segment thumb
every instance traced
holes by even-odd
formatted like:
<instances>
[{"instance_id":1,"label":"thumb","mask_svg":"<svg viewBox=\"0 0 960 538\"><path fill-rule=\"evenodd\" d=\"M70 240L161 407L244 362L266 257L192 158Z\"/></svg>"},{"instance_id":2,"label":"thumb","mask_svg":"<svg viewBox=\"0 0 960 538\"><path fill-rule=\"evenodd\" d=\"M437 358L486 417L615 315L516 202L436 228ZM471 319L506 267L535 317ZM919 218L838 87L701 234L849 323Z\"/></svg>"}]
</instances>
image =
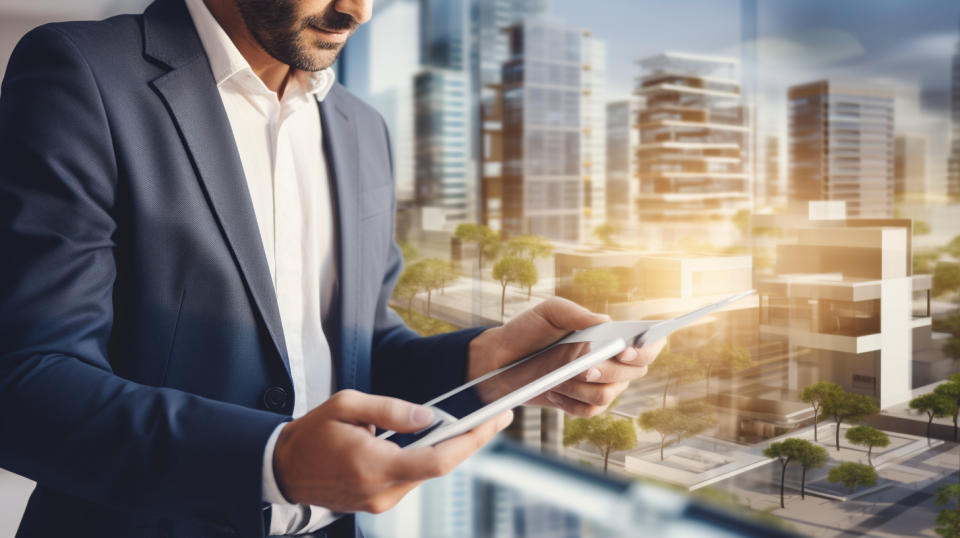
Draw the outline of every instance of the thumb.
<instances>
[{"instance_id":1,"label":"thumb","mask_svg":"<svg viewBox=\"0 0 960 538\"><path fill-rule=\"evenodd\" d=\"M572 301L558 297L553 297L535 306L534 310L546 321L558 329L567 330L579 330L611 320L608 315L594 313Z\"/></svg>"},{"instance_id":2,"label":"thumb","mask_svg":"<svg viewBox=\"0 0 960 538\"><path fill-rule=\"evenodd\" d=\"M337 393L328 400L335 418L344 422L366 425L373 425L386 430L392 430L403 433L416 432L429 426L434 421L434 413L430 408L390 397L371 395L352 390L345 390Z\"/></svg>"}]
</instances>

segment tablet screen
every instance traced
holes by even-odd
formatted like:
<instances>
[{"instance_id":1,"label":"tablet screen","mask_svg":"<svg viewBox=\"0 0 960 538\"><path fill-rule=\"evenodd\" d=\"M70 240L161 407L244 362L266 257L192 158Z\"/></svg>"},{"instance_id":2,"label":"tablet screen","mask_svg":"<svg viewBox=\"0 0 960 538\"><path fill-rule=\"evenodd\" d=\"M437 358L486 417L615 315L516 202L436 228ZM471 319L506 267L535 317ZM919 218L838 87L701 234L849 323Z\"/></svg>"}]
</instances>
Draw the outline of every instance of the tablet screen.
<instances>
[{"instance_id":1,"label":"tablet screen","mask_svg":"<svg viewBox=\"0 0 960 538\"><path fill-rule=\"evenodd\" d=\"M575 343L557 344L526 358L519 359L506 368L473 386L450 395L434 403L433 407L448 415L446 422L435 422L433 426L415 434L394 434L388 439L402 446L406 446L424 437L433 431L472 414L521 388L533 383L561 367L588 353L591 349L588 341ZM542 394L547 388L537 394Z\"/></svg>"}]
</instances>

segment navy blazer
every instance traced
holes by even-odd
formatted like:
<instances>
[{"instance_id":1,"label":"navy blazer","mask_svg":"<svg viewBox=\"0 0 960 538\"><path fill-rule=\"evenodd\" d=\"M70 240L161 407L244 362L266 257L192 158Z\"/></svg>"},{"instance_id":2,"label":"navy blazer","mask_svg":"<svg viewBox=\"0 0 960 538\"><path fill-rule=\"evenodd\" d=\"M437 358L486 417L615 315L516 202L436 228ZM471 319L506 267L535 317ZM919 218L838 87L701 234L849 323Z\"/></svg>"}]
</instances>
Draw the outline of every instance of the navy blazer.
<instances>
[{"instance_id":1,"label":"navy blazer","mask_svg":"<svg viewBox=\"0 0 960 538\"><path fill-rule=\"evenodd\" d=\"M0 93L0 321L0 466L37 481L17 536L263 536L264 528L261 476L264 445L271 432L293 409L293 395L279 312L238 152L207 58L182 0L158 0L141 15L118 16L104 21L45 25L25 35L12 55ZM465 381L467 345L477 329L429 338L418 338L387 305L402 264L393 236L394 189L387 131L379 114L336 84L320 107L325 155L330 166L336 211L339 285L334 327L329 328L337 387L391 395L420 403Z\"/></svg>"}]
</instances>

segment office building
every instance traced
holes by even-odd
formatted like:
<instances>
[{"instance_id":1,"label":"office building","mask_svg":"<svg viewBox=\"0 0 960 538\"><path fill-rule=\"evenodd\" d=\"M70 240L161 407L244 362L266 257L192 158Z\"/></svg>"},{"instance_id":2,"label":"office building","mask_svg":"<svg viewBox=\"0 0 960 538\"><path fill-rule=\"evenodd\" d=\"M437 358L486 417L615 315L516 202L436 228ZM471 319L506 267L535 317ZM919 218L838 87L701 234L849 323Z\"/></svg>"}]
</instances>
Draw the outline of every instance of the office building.
<instances>
[{"instance_id":1,"label":"office building","mask_svg":"<svg viewBox=\"0 0 960 538\"><path fill-rule=\"evenodd\" d=\"M636 120L639 107L637 98L608 102L606 110L606 204L607 220L621 231L621 236L630 237L634 235L630 230L638 223L636 201L639 190L636 168L636 148L639 142L639 133L636 127Z\"/></svg>"},{"instance_id":2,"label":"office building","mask_svg":"<svg viewBox=\"0 0 960 538\"><path fill-rule=\"evenodd\" d=\"M790 202L805 210L808 201L823 200L845 201L848 217L892 218L894 206L893 161L893 139L894 101L892 91L875 86L845 84L824 80L788 88L789 108Z\"/></svg>"},{"instance_id":3,"label":"office building","mask_svg":"<svg viewBox=\"0 0 960 538\"><path fill-rule=\"evenodd\" d=\"M641 71L634 93L646 99L638 114L640 144L637 150L637 165L640 185L637 206L639 220L656 225L673 240L692 234L702 238L705 230L704 222L718 223L728 220L740 210L750 210L752 206L752 187L745 163L749 135L738 77L738 60L724 57L667 52L637 61ZM722 237L714 237L713 242L724 241Z\"/></svg>"},{"instance_id":4,"label":"office building","mask_svg":"<svg viewBox=\"0 0 960 538\"><path fill-rule=\"evenodd\" d=\"M901 135L894 138L894 193L896 201L923 201L927 191L926 186L926 142L922 137Z\"/></svg>"},{"instance_id":5,"label":"office building","mask_svg":"<svg viewBox=\"0 0 960 538\"><path fill-rule=\"evenodd\" d=\"M764 145L764 184L763 201L765 205L772 206L777 205L783 202L785 198L785 187L783 183L782 164L780 153L781 144L778 136L772 135L765 138Z\"/></svg>"},{"instance_id":6,"label":"office building","mask_svg":"<svg viewBox=\"0 0 960 538\"><path fill-rule=\"evenodd\" d=\"M910 224L909 219L850 219L813 221L796 230L795 237L777 246L774 276L757 283L761 309L761 334L768 338L780 338L787 346L790 359L784 388L795 392L817 381L832 381L849 391L874 397L882 408L909 400L912 388L913 342L926 330L928 338L931 320L929 297L931 282L929 275L912 275Z\"/></svg>"},{"instance_id":7,"label":"office building","mask_svg":"<svg viewBox=\"0 0 960 538\"><path fill-rule=\"evenodd\" d=\"M588 31L583 31L581 41L581 116L581 173L584 187L583 226L581 237L590 238L593 228L607 221L606 208L606 44L597 39Z\"/></svg>"},{"instance_id":8,"label":"office building","mask_svg":"<svg viewBox=\"0 0 960 538\"><path fill-rule=\"evenodd\" d=\"M360 26L348 42L337 61L339 81L381 113L390 133L398 203L413 203L415 196L414 76L420 71L420 10L418 0L382 0L377 2L377 14L366 24Z\"/></svg>"},{"instance_id":9,"label":"office building","mask_svg":"<svg viewBox=\"0 0 960 538\"><path fill-rule=\"evenodd\" d=\"M951 75L951 142L947 176L947 195L954 200L960 200L960 40L958 40L956 51L953 56Z\"/></svg>"},{"instance_id":10,"label":"office building","mask_svg":"<svg viewBox=\"0 0 960 538\"><path fill-rule=\"evenodd\" d=\"M534 234L554 241L579 242L582 230L583 186L581 162L581 75L582 69L581 32L553 19L542 17L528 19L509 28L510 57L503 65L502 77L503 91L501 208L502 228L509 234Z\"/></svg>"}]
</instances>

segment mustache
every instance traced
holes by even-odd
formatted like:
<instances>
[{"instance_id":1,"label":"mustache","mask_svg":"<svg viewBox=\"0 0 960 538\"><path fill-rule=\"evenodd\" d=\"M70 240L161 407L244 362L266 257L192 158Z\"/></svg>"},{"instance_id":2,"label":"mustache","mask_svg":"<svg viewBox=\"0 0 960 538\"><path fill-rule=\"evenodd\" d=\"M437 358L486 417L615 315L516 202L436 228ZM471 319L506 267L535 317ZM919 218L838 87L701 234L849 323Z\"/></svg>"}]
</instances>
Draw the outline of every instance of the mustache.
<instances>
[{"instance_id":1,"label":"mustache","mask_svg":"<svg viewBox=\"0 0 960 538\"><path fill-rule=\"evenodd\" d=\"M352 32L360 25L351 15L331 9L327 12L319 15L314 15L306 17L303 22L303 29L309 26L311 26L335 32L348 31Z\"/></svg>"}]
</instances>

